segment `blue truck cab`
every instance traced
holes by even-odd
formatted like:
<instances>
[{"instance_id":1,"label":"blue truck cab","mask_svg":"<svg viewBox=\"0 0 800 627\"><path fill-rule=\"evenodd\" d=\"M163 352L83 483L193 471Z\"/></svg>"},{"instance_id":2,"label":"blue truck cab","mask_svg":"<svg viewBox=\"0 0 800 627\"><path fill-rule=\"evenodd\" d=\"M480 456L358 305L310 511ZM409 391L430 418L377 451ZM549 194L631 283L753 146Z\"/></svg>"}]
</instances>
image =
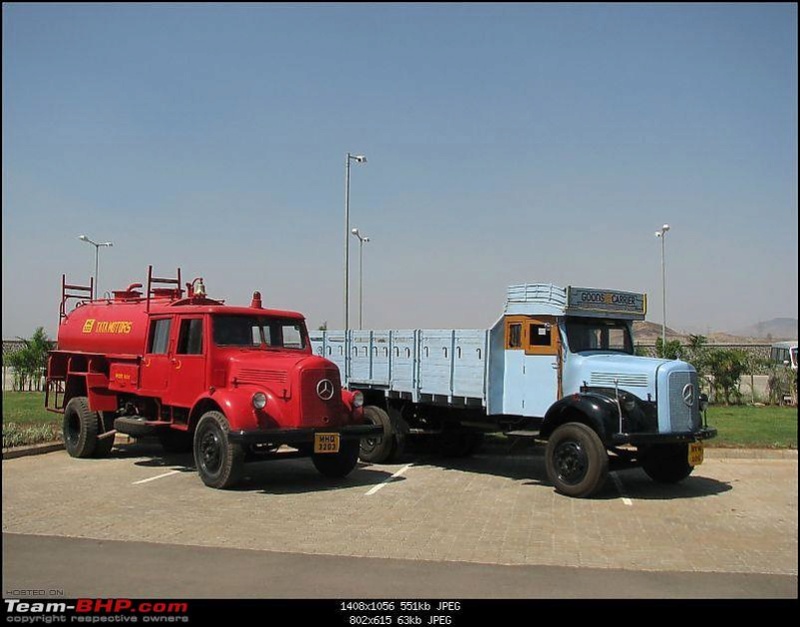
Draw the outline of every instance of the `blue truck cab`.
<instances>
[{"instance_id":1,"label":"blue truck cab","mask_svg":"<svg viewBox=\"0 0 800 627\"><path fill-rule=\"evenodd\" d=\"M548 477L559 492L578 497L592 496L604 485L610 469L639 465L655 481L672 483L686 478L703 460L703 441L717 434L705 421L706 398L699 391L697 371L687 362L639 357L634 354L633 321L646 318L646 294L536 283L509 286L504 313L490 329L407 329L371 331L321 331L310 334L313 350L338 364L348 388L364 393L366 418L383 427L383 437L362 440L361 458L374 463L389 462L401 453L408 436L435 436L446 454L467 455L476 448L484 432L499 431L518 437L532 437L546 442L545 458Z\"/></svg>"}]
</instances>

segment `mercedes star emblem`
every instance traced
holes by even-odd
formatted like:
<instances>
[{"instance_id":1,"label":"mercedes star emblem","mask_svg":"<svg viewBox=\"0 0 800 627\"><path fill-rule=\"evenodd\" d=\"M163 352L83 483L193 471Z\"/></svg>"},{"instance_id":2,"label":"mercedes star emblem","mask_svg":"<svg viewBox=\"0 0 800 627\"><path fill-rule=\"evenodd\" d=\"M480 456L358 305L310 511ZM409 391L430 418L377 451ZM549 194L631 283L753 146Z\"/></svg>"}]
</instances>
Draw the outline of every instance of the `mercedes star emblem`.
<instances>
[{"instance_id":1,"label":"mercedes star emblem","mask_svg":"<svg viewBox=\"0 0 800 627\"><path fill-rule=\"evenodd\" d=\"M319 397L320 398L325 401L331 400L334 394L334 386L332 382L328 379L321 379L317 385L316 390Z\"/></svg>"},{"instance_id":2,"label":"mercedes star emblem","mask_svg":"<svg viewBox=\"0 0 800 627\"><path fill-rule=\"evenodd\" d=\"M687 406L692 407L694 400L694 385L690 383L685 385L682 391L682 397L683 401Z\"/></svg>"}]
</instances>

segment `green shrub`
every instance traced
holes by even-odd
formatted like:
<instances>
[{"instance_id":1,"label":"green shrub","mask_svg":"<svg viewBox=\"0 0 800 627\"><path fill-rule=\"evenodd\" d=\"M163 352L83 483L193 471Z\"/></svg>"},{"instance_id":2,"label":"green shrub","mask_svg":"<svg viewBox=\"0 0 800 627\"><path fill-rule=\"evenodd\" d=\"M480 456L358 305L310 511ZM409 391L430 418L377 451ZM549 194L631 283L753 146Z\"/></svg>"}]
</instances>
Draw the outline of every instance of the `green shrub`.
<instances>
[{"instance_id":1,"label":"green shrub","mask_svg":"<svg viewBox=\"0 0 800 627\"><path fill-rule=\"evenodd\" d=\"M31 445L39 443L57 441L61 439L61 430L60 426L48 423L36 425L21 425L12 422L10 423L4 423L2 429L3 449L14 447Z\"/></svg>"}]
</instances>

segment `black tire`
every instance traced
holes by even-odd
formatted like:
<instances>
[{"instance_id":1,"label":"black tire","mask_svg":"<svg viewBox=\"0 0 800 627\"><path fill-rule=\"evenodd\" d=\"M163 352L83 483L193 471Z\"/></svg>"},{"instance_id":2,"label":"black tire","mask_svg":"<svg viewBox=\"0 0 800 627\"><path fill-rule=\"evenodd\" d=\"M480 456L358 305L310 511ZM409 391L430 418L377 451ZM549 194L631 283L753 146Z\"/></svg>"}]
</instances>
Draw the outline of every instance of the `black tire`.
<instances>
[{"instance_id":1,"label":"black tire","mask_svg":"<svg viewBox=\"0 0 800 627\"><path fill-rule=\"evenodd\" d=\"M315 467L321 474L329 478L341 478L347 476L355 467L358 461L359 455L359 444L358 440L341 441L339 452L334 454L329 453L325 454L312 454L312 460Z\"/></svg>"},{"instance_id":2,"label":"black tire","mask_svg":"<svg viewBox=\"0 0 800 627\"><path fill-rule=\"evenodd\" d=\"M63 420L63 439L65 448L70 456L77 458L88 458L93 456L97 447L98 440L97 436L100 429L100 417L98 413L90 410L87 397L80 396L72 398L66 405Z\"/></svg>"},{"instance_id":3,"label":"black tire","mask_svg":"<svg viewBox=\"0 0 800 627\"><path fill-rule=\"evenodd\" d=\"M159 433L158 438L161 445L165 452L177 454L182 453L187 453L193 451L193 441L191 433L187 431L180 431L170 428Z\"/></svg>"},{"instance_id":4,"label":"black tire","mask_svg":"<svg viewBox=\"0 0 800 627\"><path fill-rule=\"evenodd\" d=\"M645 451L642 457L641 464L645 472L650 478L659 483L673 484L679 482L689 476L695 468L688 463L688 444L669 444L654 446Z\"/></svg>"},{"instance_id":5,"label":"black tire","mask_svg":"<svg viewBox=\"0 0 800 627\"><path fill-rule=\"evenodd\" d=\"M387 460L387 463L391 463L396 461L403 456L406 445L406 435L403 433L395 432L392 437L393 441L393 445L392 450Z\"/></svg>"},{"instance_id":6,"label":"black tire","mask_svg":"<svg viewBox=\"0 0 800 627\"><path fill-rule=\"evenodd\" d=\"M244 451L240 445L229 441L228 436L229 430L229 423L223 414L218 411L208 411L200 418L195 432L193 446L194 458L198 473L203 481L207 486L219 489L229 488L236 484L240 478L244 467Z\"/></svg>"},{"instance_id":7,"label":"black tire","mask_svg":"<svg viewBox=\"0 0 800 627\"><path fill-rule=\"evenodd\" d=\"M387 463L402 454L405 444L405 439L402 435L397 433L387 412L378 406L365 406L364 411L364 417L368 423L381 426L383 430L383 436L374 436L360 439L360 457L362 461L377 464Z\"/></svg>"},{"instance_id":8,"label":"black tire","mask_svg":"<svg viewBox=\"0 0 800 627\"><path fill-rule=\"evenodd\" d=\"M574 497L588 497L600 489L607 479L609 460L605 447L595 431L582 423L573 422L564 424L555 430L548 441L545 454L547 475L559 493Z\"/></svg>"}]
</instances>

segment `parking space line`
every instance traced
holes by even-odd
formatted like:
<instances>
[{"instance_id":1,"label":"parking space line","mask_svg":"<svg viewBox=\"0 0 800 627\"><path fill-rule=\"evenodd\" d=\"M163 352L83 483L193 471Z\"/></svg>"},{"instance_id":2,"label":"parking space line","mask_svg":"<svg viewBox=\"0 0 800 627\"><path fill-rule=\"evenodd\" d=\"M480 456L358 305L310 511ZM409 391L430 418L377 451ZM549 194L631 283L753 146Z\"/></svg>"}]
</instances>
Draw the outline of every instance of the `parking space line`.
<instances>
[{"instance_id":1,"label":"parking space line","mask_svg":"<svg viewBox=\"0 0 800 627\"><path fill-rule=\"evenodd\" d=\"M180 470L175 470L159 475L145 479L133 482L132 485L144 484L145 483L169 476L180 473Z\"/></svg>"},{"instance_id":2,"label":"parking space line","mask_svg":"<svg viewBox=\"0 0 800 627\"><path fill-rule=\"evenodd\" d=\"M397 471L381 483L375 486L365 493L366 496L373 495L382 488L389 483L406 472L414 464L410 463L405 466Z\"/></svg>"},{"instance_id":3,"label":"parking space line","mask_svg":"<svg viewBox=\"0 0 800 627\"><path fill-rule=\"evenodd\" d=\"M632 506L632 502L630 498L626 497L622 483L616 473L611 473L612 479L619 493L622 498L622 502L627 506Z\"/></svg>"}]
</instances>

